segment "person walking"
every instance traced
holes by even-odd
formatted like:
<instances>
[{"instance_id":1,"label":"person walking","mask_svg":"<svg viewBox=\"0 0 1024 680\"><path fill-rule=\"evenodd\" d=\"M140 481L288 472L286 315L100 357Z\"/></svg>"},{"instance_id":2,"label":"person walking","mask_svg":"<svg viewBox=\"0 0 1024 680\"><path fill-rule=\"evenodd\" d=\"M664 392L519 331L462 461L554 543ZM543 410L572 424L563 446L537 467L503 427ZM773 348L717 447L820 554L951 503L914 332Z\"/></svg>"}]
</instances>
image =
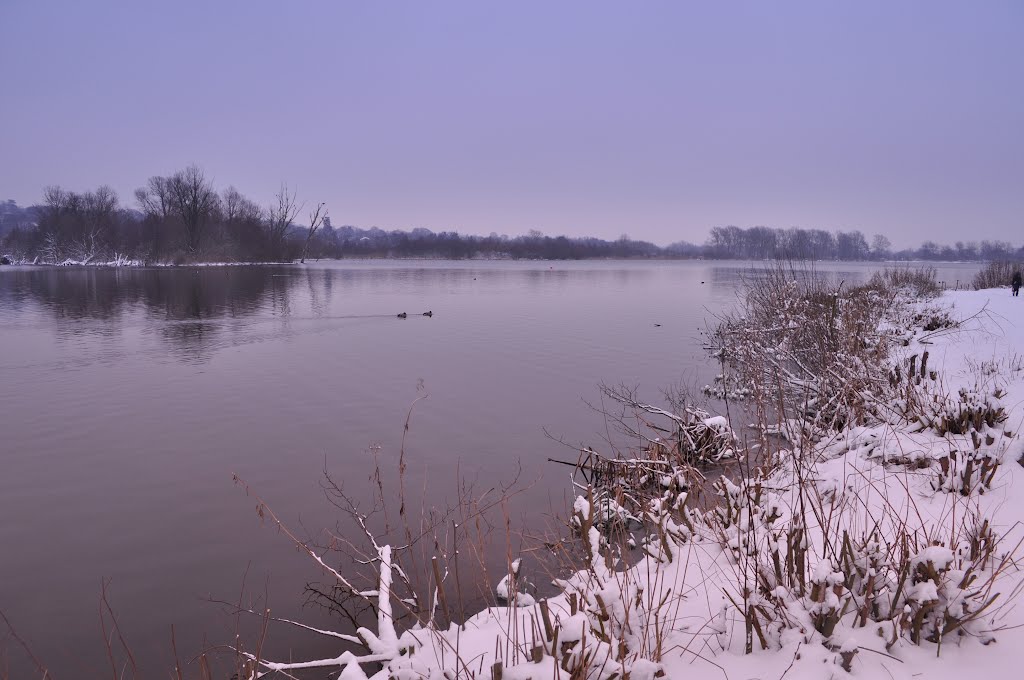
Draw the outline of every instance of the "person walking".
<instances>
[{"instance_id":1,"label":"person walking","mask_svg":"<svg viewBox=\"0 0 1024 680\"><path fill-rule=\"evenodd\" d=\"M1018 270L1014 272L1012 280L1012 292L1013 296L1018 296L1022 283L1022 273Z\"/></svg>"}]
</instances>

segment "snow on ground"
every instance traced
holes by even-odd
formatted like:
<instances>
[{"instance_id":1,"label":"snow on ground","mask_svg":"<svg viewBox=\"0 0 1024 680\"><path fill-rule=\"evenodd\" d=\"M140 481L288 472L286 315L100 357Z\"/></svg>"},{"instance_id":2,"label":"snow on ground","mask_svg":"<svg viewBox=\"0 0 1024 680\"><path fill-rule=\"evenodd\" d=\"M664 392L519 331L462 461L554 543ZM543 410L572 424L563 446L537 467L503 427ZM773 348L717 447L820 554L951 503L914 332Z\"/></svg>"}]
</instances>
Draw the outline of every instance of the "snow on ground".
<instances>
[{"instance_id":1,"label":"snow on ground","mask_svg":"<svg viewBox=\"0 0 1024 680\"><path fill-rule=\"evenodd\" d=\"M521 606L492 608L444 631L406 630L394 645L404 652L378 672L353 662L343 667L342 678L392 678L493 677L499 661L504 680L570 678L567 668L586 664L591 678L835 678L958 679L980 674L993 678L1018 677L1024 634L1024 574L1020 544L1024 537L1024 468L1020 464L1024 423L1024 300L998 290L946 293L937 301L915 305L926 317L942 307L961 323L928 331L919 328L899 350L904 382L914 367L905 402L894 401L888 423L849 428L800 456L790 455L767 477L756 481L758 502L743 501L755 483L725 481L722 488L736 501L735 518L715 523L681 521L679 512L663 512L659 539L641 545L647 555L626 569L610 567L598 527L580 522L592 564L560 584L565 593L541 603L509 593L512 578L501 582L504 598ZM956 434L956 418L987 408L1004 408L1006 417ZM798 553L805 567L791 571L810 575L805 585L783 577L772 587L773 574L783 574ZM574 506L581 513L591 506L584 498ZM987 558L984 545L1000 538ZM754 583L766 573L767 589ZM926 350L928 371L919 367Z\"/></svg>"}]
</instances>

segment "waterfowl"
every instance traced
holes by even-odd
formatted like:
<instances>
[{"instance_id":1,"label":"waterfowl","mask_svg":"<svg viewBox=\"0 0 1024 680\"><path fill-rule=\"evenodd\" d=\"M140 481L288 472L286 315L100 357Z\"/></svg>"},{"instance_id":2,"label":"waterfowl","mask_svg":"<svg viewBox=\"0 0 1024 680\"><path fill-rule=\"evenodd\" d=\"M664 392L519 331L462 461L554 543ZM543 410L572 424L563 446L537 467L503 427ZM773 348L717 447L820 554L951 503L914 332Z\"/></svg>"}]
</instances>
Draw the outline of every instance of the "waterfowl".
<instances>
[{"instance_id":1,"label":"waterfowl","mask_svg":"<svg viewBox=\"0 0 1024 680\"><path fill-rule=\"evenodd\" d=\"M421 315L428 317L432 317L432 311L428 311L426 312L425 312Z\"/></svg>"},{"instance_id":2,"label":"waterfowl","mask_svg":"<svg viewBox=\"0 0 1024 680\"><path fill-rule=\"evenodd\" d=\"M397 315L397 319L398 318L404 319L407 318L407 314L406 312L402 312Z\"/></svg>"}]
</instances>

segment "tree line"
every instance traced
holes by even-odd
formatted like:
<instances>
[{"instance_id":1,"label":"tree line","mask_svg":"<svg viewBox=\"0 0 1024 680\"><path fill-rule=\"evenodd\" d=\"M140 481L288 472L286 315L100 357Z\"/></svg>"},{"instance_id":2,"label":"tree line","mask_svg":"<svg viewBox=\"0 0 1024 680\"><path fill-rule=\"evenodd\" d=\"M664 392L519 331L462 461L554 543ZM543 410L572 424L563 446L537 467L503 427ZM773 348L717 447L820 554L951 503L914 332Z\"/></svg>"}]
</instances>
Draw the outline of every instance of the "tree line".
<instances>
[{"instance_id":1,"label":"tree line","mask_svg":"<svg viewBox=\"0 0 1024 680\"><path fill-rule=\"evenodd\" d=\"M894 251L888 238L877 234L869 241L862 232L795 228L790 229L714 227L703 245L680 241L664 247L623 235L618 239L552 237L535 230L516 237L494 234L479 236L417 228L407 231L332 225L325 203L301 203L295 191L284 184L269 205L258 205L231 186L218 192L200 168L193 166L166 176L154 176L134 192L135 205L124 205L109 186L79 194L53 185L44 189L42 203L24 208L12 201L0 202L0 256L8 261L51 263L94 263L114 261L135 261L150 264L207 261L264 262L314 258L373 257L497 258L526 259L655 258L866 260L998 260L1024 257L1024 250L1002 241L959 241L951 246L925 241L920 247Z\"/></svg>"},{"instance_id":2,"label":"tree line","mask_svg":"<svg viewBox=\"0 0 1024 680\"><path fill-rule=\"evenodd\" d=\"M11 260L50 263L91 263L130 259L146 263L180 263L200 261L236 261L249 262L288 261L304 257L317 233L329 222L325 203L316 203L307 211L294 190L283 184L270 205L262 206L244 196L232 185L218 192L200 168L194 165L167 176L154 176L134 192L135 207L124 206L110 186L78 194L55 185L44 188L42 203L24 209L9 201L0 205L0 232L4 254Z\"/></svg>"},{"instance_id":3,"label":"tree line","mask_svg":"<svg viewBox=\"0 0 1024 680\"><path fill-rule=\"evenodd\" d=\"M703 257L739 259L795 259L860 261L877 260L990 261L1024 256L1024 247L1018 248L1008 242L996 240L958 241L951 245L942 245L930 240L924 241L919 247L894 250L889 239L883 234L874 235L869 243L864 234L858 230L829 232L825 230L796 228L784 229L761 227L744 228L729 226L712 228L708 239L702 247L688 244L675 244L668 249L697 249Z\"/></svg>"}]
</instances>

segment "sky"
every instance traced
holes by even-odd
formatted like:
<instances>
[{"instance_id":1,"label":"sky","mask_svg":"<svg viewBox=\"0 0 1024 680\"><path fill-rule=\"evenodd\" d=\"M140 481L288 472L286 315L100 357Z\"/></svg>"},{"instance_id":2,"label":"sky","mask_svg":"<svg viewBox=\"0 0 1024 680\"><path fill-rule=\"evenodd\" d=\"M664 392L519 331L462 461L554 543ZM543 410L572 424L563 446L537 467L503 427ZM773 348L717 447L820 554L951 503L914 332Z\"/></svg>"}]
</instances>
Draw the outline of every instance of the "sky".
<instances>
[{"instance_id":1,"label":"sky","mask_svg":"<svg viewBox=\"0 0 1024 680\"><path fill-rule=\"evenodd\" d=\"M146 179L198 163L219 189L231 185L265 205L285 181L308 203L327 202L334 225L518 235L534 229L553 235L643 238L662 245L679 240L703 242L711 227L721 225L822 228L886 234L896 247L987 238L1024 242L1024 2L871 2L479 2L208 1L0 0L0 199L37 203L46 184L83 191L110 184L128 206Z\"/></svg>"}]
</instances>

